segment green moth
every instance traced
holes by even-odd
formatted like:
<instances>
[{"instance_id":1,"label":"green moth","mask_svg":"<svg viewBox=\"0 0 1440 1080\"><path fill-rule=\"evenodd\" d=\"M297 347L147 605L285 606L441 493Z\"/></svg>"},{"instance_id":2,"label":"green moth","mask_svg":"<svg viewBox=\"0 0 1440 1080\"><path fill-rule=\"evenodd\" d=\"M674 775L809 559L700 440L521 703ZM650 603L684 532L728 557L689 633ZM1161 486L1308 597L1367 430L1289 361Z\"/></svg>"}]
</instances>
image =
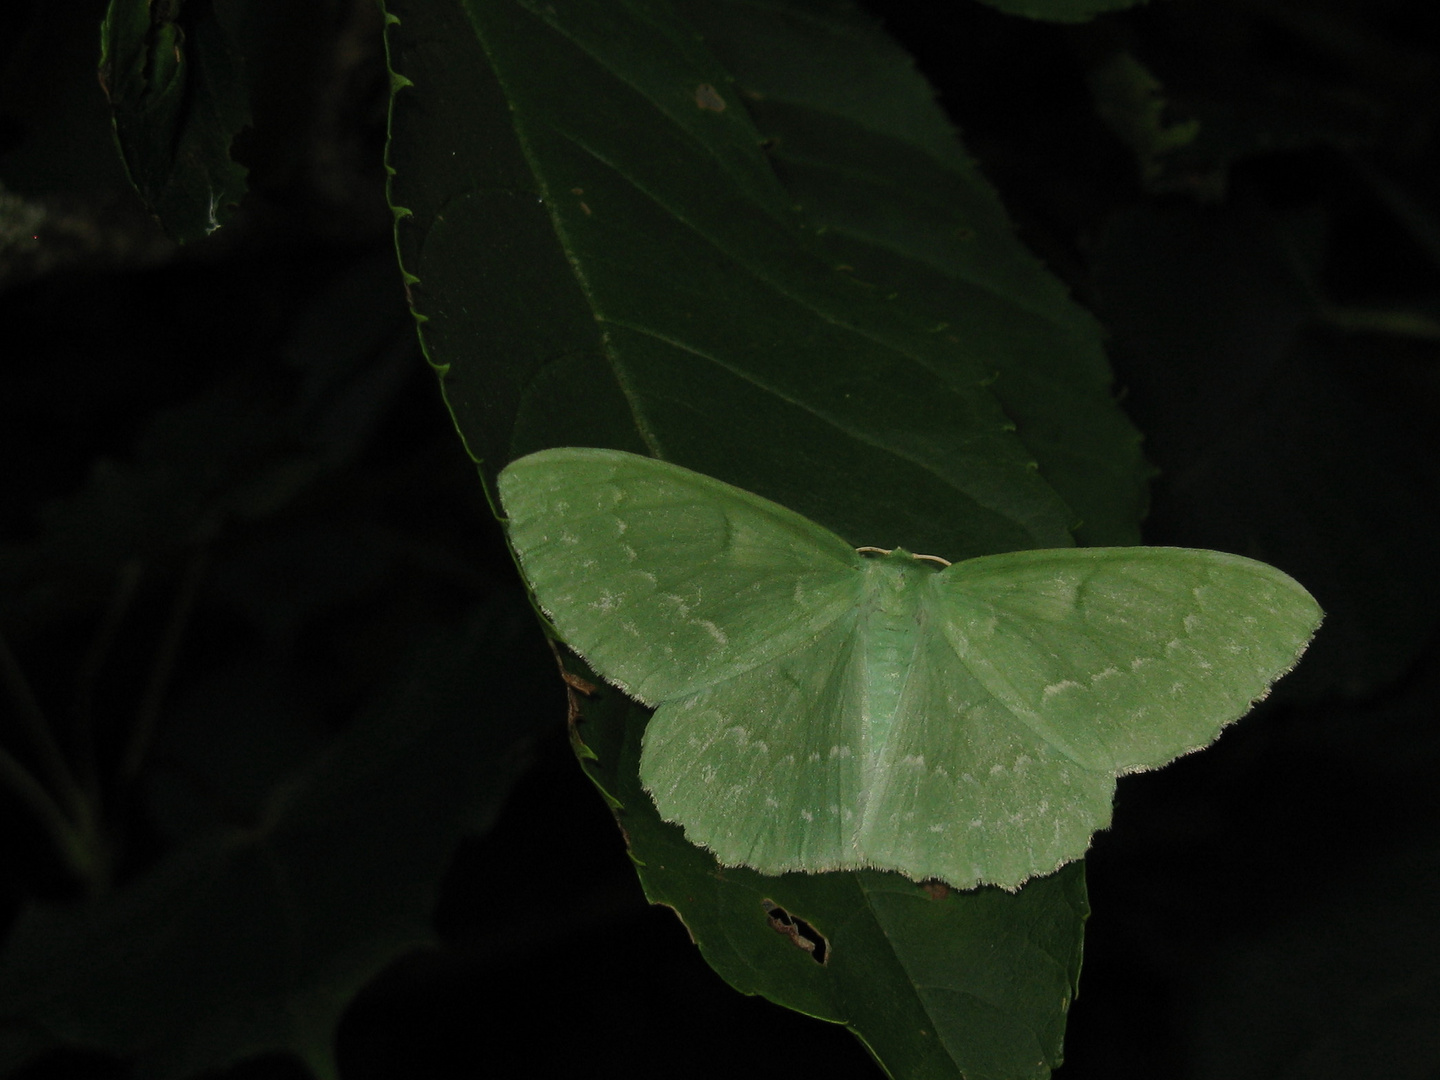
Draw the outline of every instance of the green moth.
<instances>
[{"instance_id":1,"label":"green moth","mask_svg":"<svg viewBox=\"0 0 1440 1080\"><path fill-rule=\"evenodd\" d=\"M534 453L510 464L498 477L511 542L540 605L566 641L602 676L655 711L644 737L639 775L661 813L722 862L768 873L877 868L966 888L987 882L1010 889L1084 855L1094 831L1108 825L1117 775L1157 767L1208 744L1297 662L1323 616L1314 598L1289 576L1261 562L1213 551L1144 547L1028 550L957 562L853 545L793 511L729 484L659 460L603 449L565 448Z\"/></svg>"}]
</instances>

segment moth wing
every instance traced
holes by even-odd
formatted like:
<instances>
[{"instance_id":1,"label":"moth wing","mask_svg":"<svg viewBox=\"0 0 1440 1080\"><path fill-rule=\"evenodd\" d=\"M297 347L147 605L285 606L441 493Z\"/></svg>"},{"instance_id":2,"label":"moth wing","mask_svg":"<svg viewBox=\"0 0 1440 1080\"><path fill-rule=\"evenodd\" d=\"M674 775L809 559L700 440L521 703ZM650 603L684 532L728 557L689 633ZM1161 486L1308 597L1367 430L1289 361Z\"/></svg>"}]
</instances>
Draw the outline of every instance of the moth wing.
<instances>
[{"instance_id":1,"label":"moth wing","mask_svg":"<svg viewBox=\"0 0 1440 1080\"><path fill-rule=\"evenodd\" d=\"M499 489L512 544L539 603L564 638L601 674L650 706L728 679L810 639L858 604L862 588L861 557L841 538L792 511L746 491L668 463L623 452L588 448L563 448L538 452L512 462L499 476Z\"/></svg>"},{"instance_id":2,"label":"moth wing","mask_svg":"<svg viewBox=\"0 0 1440 1080\"><path fill-rule=\"evenodd\" d=\"M728 679L659 706L645 730L639 775L664 819L683 824L688 840L711 850L723 865L746 865L769 875L793 871L817 872L863 866L854 841L864 795L863 666L853 614L834 621L813 640Z\"/></svg>"},{"instance_id":3,"label":"moth wing","mask_svg":"<svg viewBox=\"0 0 1440 1080\"><path fill-rule=\"evenodd\" d=\"M966 888L982 881L1010 888L1084 854L1094 831L1109 825L1116 775L1159 766L1211 742L1225 725L1244 715L1299 658L1322 616L1312 596L1288 576L1268 565L1217 552L1159 548L1029 550L955 564L925 581L916 646L890 732L877 758L858 844L871 863Z\"/></svg>"},{"instance_id":4,"label":"moth wing","mask_svg":"<svg viewBox=\"0 0 1440 1080\"><path fill-rule=\"evenodd\" d=\"M972 675L996 701L1072 761L1116 774L1161 766L1177 756L1208 745L1226 725L1244 715L1297 662L1323 617L1315 598L1289 576L1265 563L1219 552L1172 548L1082 548L1018 552L960 562L929 579L927 605L941 634Z\"/></svg>"},{"instance_id":5,"label":"moth wing","mask_svg":"<svg viewBox=\"0 0 1440 1080\"><path fill-rule=\"evenodd\" d=\"M1112 772L1076 761L995 698L965 664L937 626L923 614L920 634L886 740L877 746L856 846L865 865L898 871L917 880L938 879L961 889L984 883L1014 889L1027 879L1085 854L1092 832L1109 824L1115 780Z\"/></svg>"}]
</instances>

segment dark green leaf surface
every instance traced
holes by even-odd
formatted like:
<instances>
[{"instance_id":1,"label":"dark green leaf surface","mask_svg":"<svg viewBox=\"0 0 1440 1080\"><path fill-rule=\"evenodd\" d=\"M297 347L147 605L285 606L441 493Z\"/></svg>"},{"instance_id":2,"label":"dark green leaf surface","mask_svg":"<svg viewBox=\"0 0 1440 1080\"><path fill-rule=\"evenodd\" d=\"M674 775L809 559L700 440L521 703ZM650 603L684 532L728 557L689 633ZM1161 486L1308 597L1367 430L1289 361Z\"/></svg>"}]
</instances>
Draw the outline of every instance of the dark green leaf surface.
<instances>
[{"instance_id":1,"label":"dark green leaf surface","mask_svg":"<svg viewBox=\"0 0 1440 1080\"><path fill-rule=\"evenodd\" d=\"M137 1073L153 1080L184 1077L266 1051L291 1050L321 1078L336 1076L332 1053L334 1025L356 991L399 954L432 940L430 916L438 881L462 832L489 826L523 763L537 713L514 699L535 683L517 674L550 662L528 633L528 610L507 602L426 643L377 706L312 765L288 775L270 789L259 826L212 833L182 847L143 877L104 899L79 907L30 906L14 924L0 968L0 1072L54 1044L71 1044L139 1057Z\"/></svg>"},{"instance_id":2,"label":"dark green leaf surface","mask_svg":"<svg viewBox=\"0 0 1440 1080\"><path fill-rule=\"evenodd\" d=\"M1016 238L999 198L962 148L933 98L933 90L898 46L848 5L822 3L758 6L738 0L690 1L680 7L733 74L785 186L819 234L822 250L856 279L931 313L942 336L994 377L991 389L1046 480L1074 510L1077 540L1093 545L1138 543L1146 474L1137 432L1114 404L1100 326Z\"/></svg>"},{"instance_id":3,"label":"dark green leaf surface","mask_svg":"<svg viewBox=\"0 0 1440 1080\"><path fill-rule=\"evenodd\" d=\"M551 445L602 446L658 455L782 502L851 541L956 557L1072 543L1072 539L1133 540L1143 474L1135 437L1110 400L1096 326L1014 240L998 202L966 158L907 58L845 6L726 6L702 13L647 3L553 5L502 0L425 3L388 3L388 49L395 87L388 154L399 254L427 354L437 369L458 430L488 483L513 458ZM723 902L713 897L714 863L667 826L648 836L632 756L604 791L627 805L626 825L650 895L679 907L715 966L743 988L853 1026L896 1076L1041 1076L1054 1064L1077 971L1084 902L1078 869L1011 894L955 895L939 904L913 883L878 875L748 880ZM836 958L840 967L903 938L913 943L885 960L886 991L863 991L858 975L818 993L806 980L814 962L768 925L763 898L822 928L869 920ZM587 744L639 733L639 718L583 707ZM916 969L923 955L945 970L934 985L1009 988L976 1007L963 987L944 1009ZM977 962L975 927L1002 946ZM747 941L735 961L718 951L726 941Z\"/></svg>"},{"instance_id":4,"label":"dark green leaf surface","mask_svg":"<svg viewBox=\"0 0 1440 1080\"><path fill-rule=\"evenodd\" d=\"M603 683L591 698L588 721L578 731L593 780L620 803L617 811L648 898L675 908L710 965L734 987L828 1021L847 1024L893 1077L980 1080L1045 1076L1060 1063L1065 1016L1078 984L1086 904L1083 863L1072 864L1014 894L991 888L960 892L881 872L763 875L741 868L721 868L709 854L687 842L678 826L662 822L636 776L646 712ZM805 925L791 935L774 907Z\"/></svg>"},{"instance_id":5,"label":"dark green leaf surface","mask_svg":"<svg viewBox=\"0 0 1440 1080\"><path fill-rule=\"evenodd\" d=\"M520 453L550 445L602 445L658 454L786 503L857 543L897 544L954 558L1020 547L1065 545L1079 516L1050 485L989 387L1002 344L1021 355L1036 331L966 340L936 311L842 269L792 208L794 196L779 184L734 85L684 24L635 8L575 8L558 15L498 1L458 8L392 5L391 66L408 83L395 96L390 153L401 256L430 358L441 368L458 427L488 476ZM1133 440L1120 455L1135 464ZM1098 353L1082 357L1093 374Z\"/></svg>"},{"instance_id":6,"label":"dark green leaf surface","mask_svg":"<svg viewBox=\"0 0 1440 1080\"><path fill-rule=\"evenodd\" d=\"M228 222L245 191L247 171L230 156L235 136L251 119L242 55L211 5L194 3L186 10L183 0L112 0L102 29L101 82L110 99L117 142L132 182L169 233L183 243L208 235Z\"/></svg>"}]
</instances>

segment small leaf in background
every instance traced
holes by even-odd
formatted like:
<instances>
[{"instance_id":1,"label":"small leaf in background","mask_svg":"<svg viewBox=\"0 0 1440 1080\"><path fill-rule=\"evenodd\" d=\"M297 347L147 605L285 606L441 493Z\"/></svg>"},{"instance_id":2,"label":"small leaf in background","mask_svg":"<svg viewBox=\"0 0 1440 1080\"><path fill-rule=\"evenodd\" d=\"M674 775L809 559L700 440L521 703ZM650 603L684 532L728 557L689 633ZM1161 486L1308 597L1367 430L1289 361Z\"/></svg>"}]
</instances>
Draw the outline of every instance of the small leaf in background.
<instances>
[{"instance_id":1,"label":"small leaf in background","mask_svg":"<svg viewBox=\"0 0 1440 1080\"><path fill-rule=\"evenodd\" d=\"M84 881L90 900L37 855L32 814L9 814L4 857L18 895L0 962L0 1059L6 1069L45 1054L35 1069L61 1068L49 1048L84 1049L130 1060L138 1075L186 1077L268 1052L290 1052L330 1077L335 1024L357 991L400 955L435 942L431 913L459 838L489 828L539 731L554 727L561 699L550 659L518 594L485 587L485 549L506 558L464 461L457 457L414 343L391 253L382 250L328 264L209 264L137 274L132 293L101 274L58 291L75 313L10 340L32 382L4 428L19 446L34 425L69 433L51 458L7 488L0 622L40 693L56 742L73 756L110 859ZM42 282L5 299L43 313L56 287ZM6 728L6 751L25 764L35 755ZM383 432L405 451L368 457Z\"/></svg>"},{"instance_id":2,"label":"small leaf in background","mask_svg":"<svg viewBox=\"0 0 1440 1080\"><path fill-rule=\"evenodd\" d=\"M1164 94L1164 85L1129 52L1115 51L1089 70L1089 81L1099 115L1111 129L1136 155L1142 181L1153 190L1165 190L1158 182L1164 171L1163 157L1194 142L1200 128L1199 121L1193 118L1178 118L1172 115L1172 106Z\"/></svg>"},{"instance_id":3,"label":"small leaf in background","mask_svg":"<svg viewBox=\"0 0 1440 1080\"><path fill-rule=\"evenodd\" d=\"M242 54L219 14L225 5L179 0L112 0L102 28L101 83L110 99L117 142L133 184L170 234L183 243L207 236L229 221L246 189L247 170L233 158L234 137L250 122L249 87Z\"/></svg>"},{"instance_id":4,"label":"small leaf in background","mask_svg":"<svg viewBox=\"0 0 1440 1080\"><path fill-rule=\"evenodd\" d=\"M440 878L462 833L488 828L525 761L525 748L548 721L546 707L515 697L536 683L522 674L549 667L523 606L504 601L417 645L402 671L370 712L312 763L278 779L268 791L257 826L194 839L110 897L79 906L29 906L14 925L0 964L0 1007L7 1029L0 1068L11 1068L54 1042L137 1056L140 1073L155 1080L176 1080L268 1051L289 1050L308 1063L319 1080L336 1077L332 1048L335 1023L355 993L395 957L434 941L429 920Z\"/></svg>"}]
</instances>

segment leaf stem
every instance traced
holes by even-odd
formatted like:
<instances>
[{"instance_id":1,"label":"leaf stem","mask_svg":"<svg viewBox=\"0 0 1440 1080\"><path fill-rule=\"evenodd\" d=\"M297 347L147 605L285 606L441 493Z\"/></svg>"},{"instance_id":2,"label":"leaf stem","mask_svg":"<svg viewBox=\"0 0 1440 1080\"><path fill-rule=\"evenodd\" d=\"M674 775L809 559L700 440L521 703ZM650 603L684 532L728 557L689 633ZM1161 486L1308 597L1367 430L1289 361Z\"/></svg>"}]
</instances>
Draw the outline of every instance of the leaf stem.
<instances>
[{"instance_id":1,"label":"leaf stem","mask_svg":"<svg viewBox=\"0 0 1440 1080\"><path fill-rule=\"evenodd\" d=\"M192 556L183 574L171 606L170 614L156 652L147 684L137 711L136 722L120 766L119 778L122 785L129 785L139 774L158 728L160 710L171 683L180 647L208 560L207 553L201 549Z\"/></svg>"},{"instance_id":2,"label":"leaf stem","mask_svg":"<svg viewBox=\"0 0 1440 1080\"><path fill-rule=\"evenodd\" d=\"M72 748L79 780L92 797L98 800L99 792L98 768L95 757L93 698L100 671L110 653L124 618L133 601L143 574L143 564L138 560L129 560L121 567L112 594L77 673L74 704L75 732Z\"/></svg>"},{"instance_id":3,"label":"leaf stem","mask_svg":"<svg viewBox=\"0 0 1440 1080\"><path fill-rule=\"evenodd\" d=\"M86 806L81 820L73 821L53 798L51 792L9 751L0 746L0 785L8 790L31 811L44 832L49 836L57 856L72 875L85 883L87 889L93 894L103 887L106 872L102 850L94 831L94 819Z\"/></svg>"},{"instance_id":4,"label":"leaf stem","mask_svg":"<svg viewBox=\"0 0 1440 1080\"><path fill-rule=\"evenodd\" d=\"M1321 313L1325 322L1343 331L1373 334L1424 341L1440 341L1440 320L1427 311L1414 310L1335 306L1323 307Z\"/></svg>"},{"instance_id":5,"label":"leaf stem","mask_svg":"<svg viewBox=\"0 0 1440 1080\"><path fill-rule=\"evenodd\" d=\"M91 804L85 792L78 782L53 734L31 686L4 635L0 633L0 681L13 705L22 730L38 757L41 771L48 780L59 810L76 825L83 826L92 819ZM11 759L33 782L37 782L16 758Z\"/></svg>"}]
</instances>

